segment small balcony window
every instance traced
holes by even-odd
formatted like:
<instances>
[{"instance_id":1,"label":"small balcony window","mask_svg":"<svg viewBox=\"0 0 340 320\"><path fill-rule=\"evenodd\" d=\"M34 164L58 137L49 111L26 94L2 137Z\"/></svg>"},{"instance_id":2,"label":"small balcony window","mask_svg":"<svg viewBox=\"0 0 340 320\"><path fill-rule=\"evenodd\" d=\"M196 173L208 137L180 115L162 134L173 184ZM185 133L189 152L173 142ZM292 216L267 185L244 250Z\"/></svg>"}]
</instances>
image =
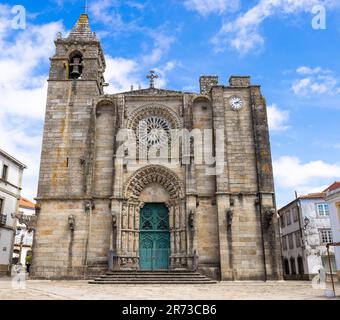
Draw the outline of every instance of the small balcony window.
<instances>
[{"instance_id":1,"label":"small balcony window","mask_svg":"<svg viewBox=\"0 0 340 320\"><path fill-rule=\"evenodd\" d=\"M321 243L324 244L331 243L333 242L333 238L331 229L323 229L321 230L320 231L320 235Z\"/></svg>"},{"instance_id":2,"label":"small balcony window","mask_svg":"<svg viewBox=\"0 0 340 320\"><path fill-rule=\"evenodd\" d=\"M329 216L329 209L328 204L322 203L321 204L317 204L316 206L318 215L321 216Z\"/></svg>"}]
</instances>

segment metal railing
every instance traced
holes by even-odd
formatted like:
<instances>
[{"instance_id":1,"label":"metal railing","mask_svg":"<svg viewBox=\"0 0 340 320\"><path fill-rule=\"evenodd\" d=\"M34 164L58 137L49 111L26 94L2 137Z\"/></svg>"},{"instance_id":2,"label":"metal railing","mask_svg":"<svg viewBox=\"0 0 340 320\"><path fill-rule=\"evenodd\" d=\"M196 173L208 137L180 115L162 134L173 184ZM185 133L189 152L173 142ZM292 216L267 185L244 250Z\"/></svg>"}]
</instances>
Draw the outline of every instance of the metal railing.
<instances>
[{"instance_id":1,"label":"metal railing","mask_svg":"<svg viewBox=\"0 0 340 320\"><path fill-rule=\"evenodd\" d=\"M7 221L7 215L1 214L0 215L0 224L2 225L6 225Z\"/></svg>"}]
</instances>

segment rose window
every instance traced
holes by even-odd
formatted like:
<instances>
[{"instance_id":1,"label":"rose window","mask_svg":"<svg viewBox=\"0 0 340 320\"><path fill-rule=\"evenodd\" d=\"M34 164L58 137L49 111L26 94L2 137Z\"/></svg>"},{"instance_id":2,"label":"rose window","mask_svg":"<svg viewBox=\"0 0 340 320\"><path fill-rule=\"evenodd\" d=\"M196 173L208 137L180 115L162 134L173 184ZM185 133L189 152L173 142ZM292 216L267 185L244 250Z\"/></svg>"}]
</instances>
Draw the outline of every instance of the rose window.
<instances>
[{"instance_id":1,"label":"rose window","mask_svg":"<svg viewBox=\"0 0 340 320\"><path fill-rule=\"evenodd\" d=\"M171 127L167 120L161 117L155 116L151 116L144 119L139 122L138 130L139 134L139 139L140 143L149 147L154 147L159 148L169 143Z\"/></svg>"}]
</instances>

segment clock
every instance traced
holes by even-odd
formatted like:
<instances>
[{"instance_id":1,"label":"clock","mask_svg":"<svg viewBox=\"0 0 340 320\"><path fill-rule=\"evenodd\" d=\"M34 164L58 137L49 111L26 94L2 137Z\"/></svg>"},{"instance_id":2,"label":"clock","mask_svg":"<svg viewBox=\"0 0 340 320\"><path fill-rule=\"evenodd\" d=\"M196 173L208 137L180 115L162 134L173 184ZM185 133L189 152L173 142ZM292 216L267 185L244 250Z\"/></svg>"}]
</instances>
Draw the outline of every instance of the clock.
<instances>
[{"instance_id":1,"label":"clock","mask_svg":"<svg viewBox=\"0 0 340 320\"><path fill-rule=\"evenodd\" d=\"M230 101L231 108L234 110L238 110L242 108L243 104L243 100L240 98L235 96L231 98Z\"/></svg>"}]
</instances>

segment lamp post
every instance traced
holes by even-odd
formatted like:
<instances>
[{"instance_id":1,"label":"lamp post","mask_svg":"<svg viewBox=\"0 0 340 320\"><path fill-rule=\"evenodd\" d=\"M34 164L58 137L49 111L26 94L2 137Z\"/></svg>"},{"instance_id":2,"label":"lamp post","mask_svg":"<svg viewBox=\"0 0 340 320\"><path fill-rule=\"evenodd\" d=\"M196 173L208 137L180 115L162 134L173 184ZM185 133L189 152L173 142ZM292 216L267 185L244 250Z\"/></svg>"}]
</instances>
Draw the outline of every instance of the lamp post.
<instances>
[{"instance_id":1,"label":"lamp post","mask_svg":"<svg viewBox=\"0 0 340 320\"><path fill-rule=\"evenodd\" d=\"M25 235L23 231L24 230L21 230L20 239L20 244L19 257L18 262L21 263L22 250L23 244L23 240Z\"/></svg>"},{"instance_id":2,"label":"lamp post","mask_svg":"<svg viewBox=\"0 0 340 320\"><path fill-rule=\"evenodd\" d=\"M310 219L306 216L305 218L304 216L304 230L306 230L306 228L309 224L310 223Z\"/></svg>"},{"instance_id":3,"label":"lamp post","mask_svg":"<svg viewBox=\"0 0 340 320\"><path fill-rule=\"evenodd\" d=\"M304 237L303 241L304 249L308 248L307 247L308 242L307 241L307 231L306 231L308 224L309 226L310 220L307 216L305 216L303 221L304 221L303 229Z\"/></svg>"}]
</instances>

